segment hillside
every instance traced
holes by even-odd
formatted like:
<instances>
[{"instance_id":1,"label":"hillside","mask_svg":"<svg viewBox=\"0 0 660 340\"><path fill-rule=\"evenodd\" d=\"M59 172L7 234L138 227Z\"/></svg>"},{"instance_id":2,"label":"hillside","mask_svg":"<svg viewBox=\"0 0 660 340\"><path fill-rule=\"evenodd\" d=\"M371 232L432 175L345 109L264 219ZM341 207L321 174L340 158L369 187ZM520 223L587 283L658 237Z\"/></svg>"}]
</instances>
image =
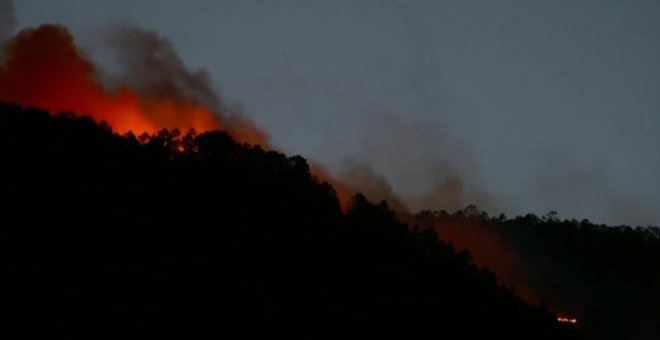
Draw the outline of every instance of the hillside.
<instances>
[{"instance_id":1,"label":"hillside","mask_svg":"<svg viewBox=\"0 0 660 340\"><path fill-rule=\"evenodd\" d=\"M0 307L7 316L6 331L17 338L45 334L52 336L97 338L105 335L209 334L298 333L313 337L334 332L367 332L372 335L403 330L409 337L430 332L440 337L476 338L484 335L509 339L571 339L575 335L570 326L559 325L548 311L522 302L510 291L499 286L492 272L475 268L466 253L457 253L428 230L412 229L398 221L386 204L374 204L357 194L347 212L342 212L332 186L311 176L305 159L235 142L227 133L217 131L200 134L164 130L153 136L116 135L105 125L69 114L51 115L47 112L0 104L0 146L3 167L1 249L4 287Z\"/></svg>"},{"instance_id":2,"label":"hillside","mask_svg":"<svg viewBox=\"0 0 660 340\"><path fill-rule=\"evenodd\" d=\"M515 290L528 300L546 304L554 311L566 313L579 318L581 331L590 339L660 339L660 270L660 228L653 227L610 226L595 224L587 220L560 220L554 211L541 218L532 214L510 218L503 215L491 217L472 206L454 213L425 211L414 216L414 223L439 233L441 239L454 245L457 250L469 249L477 265L485 266L495 271L504 282L513 285Z\"/></svg>"}]
</instances>

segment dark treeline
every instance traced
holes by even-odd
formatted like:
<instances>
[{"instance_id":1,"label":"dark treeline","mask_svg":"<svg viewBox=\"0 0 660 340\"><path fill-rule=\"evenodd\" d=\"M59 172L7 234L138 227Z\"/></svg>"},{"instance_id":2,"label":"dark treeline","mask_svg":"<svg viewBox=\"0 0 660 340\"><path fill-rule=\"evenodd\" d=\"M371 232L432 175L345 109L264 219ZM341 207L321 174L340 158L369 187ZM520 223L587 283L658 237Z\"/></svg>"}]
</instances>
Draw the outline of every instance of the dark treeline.
<instances>
[{"instance_id":1,"label":"dark treeline","mask_svg":"<svg viewBox=\"0 0 660 340\"><path fill-rule=\"evenodd\" d=\"M224 132L180 135L177 131L164 131L152 136L118 136L101 123L67 114L51 115L42 111L0 104L0 147L2 160L0 249L3 286L0 307L3 311L3 338L32 337L36 335L96 338L114 333L126 337L198 333L211 335L269 333L301 334L312 338L335 332L347 337L359 332L373 335L404 331L409 337L428 332L439 338L476 338L484 335L506 339L572 339L576 330L558 324L547 310L526 304L498 285L493 273L475 268L465 253L455 253L451 247L438 241L433 232L410 228L399 222L385 204L373 204L357 194L350 209L343 214L332 187L312 177L305 159L238 144Z\"/></svg>"},{"instance_id":2,"label":"dark treeline","mask_svg":"<svg viewBox=\"0 0 660 340\"><path fill-rule=\"evenodd\" d=\"M456 238L477 236L482 238L497 237L502 247L514 252L524 266L521 281L525 281L540 301L545 302L554 311L568 313L580 319L580 329L590 339L660 339L660 228L598 225L586 220L560 220L553 211L542 217L531 214L508 219L504 215L490 217L472 205L455 213L423 211L415 216L414 220L420 227L435 230L444 241L443 232ZM485 251L495 253L498 249L488 249ZM480 247L478 242L472 246Z\"/></svg>"}]
</instances>

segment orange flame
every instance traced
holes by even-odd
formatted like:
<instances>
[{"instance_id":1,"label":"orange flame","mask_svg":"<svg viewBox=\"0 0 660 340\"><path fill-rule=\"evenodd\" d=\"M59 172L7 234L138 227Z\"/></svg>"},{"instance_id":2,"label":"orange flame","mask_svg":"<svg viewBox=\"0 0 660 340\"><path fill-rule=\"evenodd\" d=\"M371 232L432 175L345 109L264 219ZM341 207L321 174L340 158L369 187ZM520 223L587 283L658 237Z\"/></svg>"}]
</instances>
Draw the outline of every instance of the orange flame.
<instances>
[{"instance_id":1,"label":"orange flame","mask_svg":"<svg viewBox=\"0 0 660 340\"><path fill-rule=\"evenodd\" d=\"M558 316L557 319L558 322L563 323L575 324L579 321L575 318L571 318L560 316Z\"/></svg>"},{"instance_id":2,"label":"orange flame","mask_svg":"<svg viewBox=\"0 0 660 340\"><path fill-rule=\"evenodd\" d=\"M126 86L110 92L97 82L94 67L77 48L72 37L65 27L53 25L44 25L34 29L29 29L21 32L9 42L5 65L0 67L0 101L14 102L23 106L36 107L53 112L71 112L89 115L97 121L106 121L116 132L123 133L131 131L137 134L152 133L164 128L172 129L205 131L222 128L218 118L208 109L196 104L177 102L172 100L140 97Z\"/></svg>"},{"instance_id":3,"label":"orange flame","mask_svg":"<svg viewBox=\"0 0 660 340\"><path fill-rule=\"evenodd\" d=\"M320 164L312 162L310 166L310 170L313 175L320 181L329 183L334 189L338 199L342 211L347 212L350 206L352 197L356 193L348 188L348 186L334 178L323 168Z\"/></svg>"},{"instance_id":4,"label":"orange flame","mask_svg":"<svg viewBox=\"0 0 660 340\"><path fill-rule=\"evenodd\" d=\"M81 115L88 115L98 122L104 121L110 125L115 132L124 133L131 131L135 134L147 133L152 134L163 129L178 129L185 132L191 129L201 132L227 128L211 110L196 103L168 98L154 98L143 96L126 86L107 91L98 81L94 66L75 45L75 40L65 27L57 25L43 25L37 28L23 30L7 43L5 65L0 64L0 101L16 103L22 106L40 108L54 113L61 112L71 112ZM234 117L229 133L240 143L257 144L268 150L267 135L260 130L249 120ZM343 185L329 175L319 167L312 167L312 173L323 181L327 181L334 186L343 209L346 210L352 193Z\"/></svg>"}]
</instances>

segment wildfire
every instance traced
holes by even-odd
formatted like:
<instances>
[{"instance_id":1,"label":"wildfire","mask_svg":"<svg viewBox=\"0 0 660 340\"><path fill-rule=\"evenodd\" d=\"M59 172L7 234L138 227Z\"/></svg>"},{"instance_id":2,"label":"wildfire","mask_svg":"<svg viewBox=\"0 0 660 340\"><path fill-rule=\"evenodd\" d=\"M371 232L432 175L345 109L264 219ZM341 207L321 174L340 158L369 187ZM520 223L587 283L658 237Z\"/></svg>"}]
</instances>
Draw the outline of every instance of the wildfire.
<instances>
[{"instance_id":1,"label":"wildfire","mask_svg":"<svg viewBox=\"0 0 660 340\"><path fill-rule=\"evenodd\" d=\"M47 24L38 27L23 30L6 43L2 52L5 61L0 60L0 101L18 104L25 107L33 107L46 110L52 113L67 112L89 116L98 122L106 121L116 133L126 133L130 131L137 135L144 133L152 134L164 129L176 129L185 132L191 129L200 132L222 129L229 132L238 142L258 145L269 150L267 134L256 127L250 120L237 116L225 117L182 94L152 96L129 86L115 86L110 90L100 82L96 67L76 45L73 37L65 26ZM346 210L352 193L341 183L334 179L319 167L313 166L312 173L320 179L330 182L337 192L342 208ZM161 68L166 72L172 72L167 67Z\"/></svg>"},{"instance_id":2,"label":"wildfire","mask_svg":"<svg viewBox=\"0 0 660 340\"><path fill-rule=\"evenodd\" d=\"M575 318L571 318L562 316L558 316L557 319L557 321L561 323L575 324L579 321Z\"/></svg>"},{"instance_id":3,"label":"wildfire","mask_svg":"<svg viewBox=\"0 0 660 340\"><path fill-rule=\"evenodd\" d=\"M21 32L8 42L6 63L0 66L0 100L17 103L23 106L36 107L53 112L71 112L88 115L98 121L105 121L117 132L152 133L165 128L172 129L205 131L223 128L218 119L210 110L195 103L168 99L141 96L128 87L121 87L111 90L104 88L97 80L98 76L93 65L76 46L73 38L65 27L54 25L44 25L34 29L28 29Z\"/></svg>"},{"instance_id":4,"label":"wildfire","mask_svg":"<svg viewBox=\"0 0 660 340\"><path fill-rule=\"evenodd\" d=\"M355 193L350 189L343 183L337 180L330 175L320 164L312 162L310 166L310 170L313 175L318 178L319 181L324 181L329 183L334 189L337 195L342 211L346 212L349 208L351 199Z\"/></svg>"}]
</instances>

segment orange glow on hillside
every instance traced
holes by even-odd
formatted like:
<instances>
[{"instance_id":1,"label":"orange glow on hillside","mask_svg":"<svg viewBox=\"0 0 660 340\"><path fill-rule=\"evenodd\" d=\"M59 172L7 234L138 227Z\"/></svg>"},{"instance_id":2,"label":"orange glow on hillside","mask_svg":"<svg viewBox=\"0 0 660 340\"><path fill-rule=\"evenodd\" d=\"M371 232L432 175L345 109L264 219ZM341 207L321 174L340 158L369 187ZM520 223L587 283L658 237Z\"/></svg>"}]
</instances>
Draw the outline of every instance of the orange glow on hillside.
<instances>
[{"instance_id":1,"label":"orange glow on hillside","mask_svg":"<svg viewBox=\"0 0 660 340\"><path fill-rule=\"evenodd\" d=\"M163 129L177 129L183 132L193 129L198 132L214 130L226 130L240 143L257 144L266 149L270 149L267 134L257 128L250 120L239 117L231 117L231 123L223 122L210 109L193 102L172 98L156 98L140 95L132 89L126 86L108 90L100 83L94 66L76 46L74 39L65 27L57 25L43 25L36 28L23 30L8 42L5 52L6 57L4 64L0 64L0 101L46 110L52 113L67 112L89 116L98 122L106 121L115 132L123 134L131 131L137 135L144 133L153 134ZM326 181L335 187L343 211L347 209L352 192L319 167L313 167L311 172L322 181Z\"/></svg>"},{"instance_id":2,"label":"orange glow on hillside","mask_svg":"<svg viewBox=\"0 0 660 340\"><path fill-rule=\"evenodd\" d=\"M465 220L464 222L448 223L436 223L435 228L442 240L453 243L457 251L468 250L474 263L478 266L486 268L495 272L500 283L513 288L518 296L530 304L538 305L540 301L528 283L524 264L517 253L505 243L498 233L483 226L477 222Z\"/></svg>"},{"instance_id":3,"label":"orange glow on hillside","mask_svg":"<svg viewBox=\"0 0 660 340\"><path fill-rule=\"evenodd\" d=\"M131 131L137 134L152 133L164 128L172 129L205 131L222 128L221 124L211 111L194 103L184 103L171 100L141 97L129 88L124 87L111 91L106 90L97 82L94 67L75 46L74 40L65 27L50 25L44 25L34 29L29 29L21 32L9 42L6 63L0 67L0 101L14 102L27 107L35 107L54 112L71 112L83 115L89 115L97 121L106 121L116 132L123 133Z\"/></svg>"},{"instance_id":4,"label":"orange glow on hillside","mask_svg":"<svg viewBox=\"0 0 660 340\"><path fill-rule=\"evenodd\" d=\"M571 318L559 316L558 315L557 320L558 322L563 323L576 324L578 320L575 318Z\"/></svg>"},{"instance_id":5,"label":"orange glow on hillside","mask_svg":"<svg viewBox=\"0 0 660 340\"><path fill-rule=\"evenodd\" d=\"M338 199L342 211L347 212L350 206L351 199L355 195L354 191L348 188L348 186L337 180L328 174L328 173L321 165L312 162L310 165L310 171L312 175L316 177L320 181L329 183L334 189Z\"/></svg>"}]
</instances>

